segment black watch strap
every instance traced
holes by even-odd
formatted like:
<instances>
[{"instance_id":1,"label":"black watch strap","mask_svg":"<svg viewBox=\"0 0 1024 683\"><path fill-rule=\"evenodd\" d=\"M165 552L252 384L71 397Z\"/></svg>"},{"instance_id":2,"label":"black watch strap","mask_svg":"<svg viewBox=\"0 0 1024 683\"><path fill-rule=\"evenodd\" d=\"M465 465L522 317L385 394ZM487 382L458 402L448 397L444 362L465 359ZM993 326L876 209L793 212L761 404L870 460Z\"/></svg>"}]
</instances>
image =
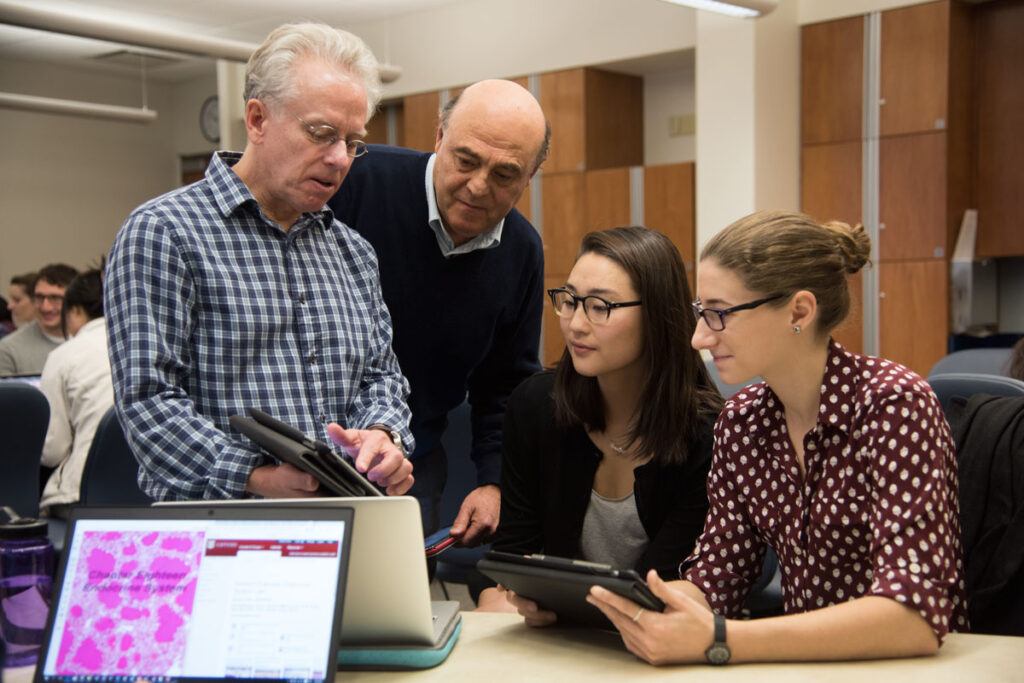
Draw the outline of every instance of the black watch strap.
<instances>
[{"instance_id":1,"label":"black watch strap","mask_svg":"<svg viewBox=\"0 0 1024 683\"><path fill-rule=\"evenodd\" d=\"M705 656L710 664L718 666L728 663L731 657L731 651L726 642L726 620L723 615L717 614L714 617L714 641L705 651Z\"/></svg>"}]
</instances>

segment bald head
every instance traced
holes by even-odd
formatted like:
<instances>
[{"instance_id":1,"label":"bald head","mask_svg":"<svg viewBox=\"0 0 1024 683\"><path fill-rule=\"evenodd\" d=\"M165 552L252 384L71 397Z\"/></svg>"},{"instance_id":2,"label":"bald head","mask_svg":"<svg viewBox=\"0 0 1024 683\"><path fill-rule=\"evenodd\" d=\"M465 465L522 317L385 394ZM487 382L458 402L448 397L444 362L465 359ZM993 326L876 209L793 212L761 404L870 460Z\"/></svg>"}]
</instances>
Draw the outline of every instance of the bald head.
<instances>
[{"instance_id":1,"label":"bald head","mask_svg":"<svg viewBox=\"0 0 1024 683\"><path fill-rule=\"evenodd\" d=\"M445 227L455 245L460 245L496 227L512 209L521 196L546 155L547 145L547 128L541 108L529 91L510 81L490 80L477 83L467 88L443 108L437 132L433 181L436 204Z\"/></svg>"},{"instance_id":2,"label":"bald head","mask_svg":"<svg viewBox=\"0 0 1024 683\"><path fill-rule=\"evenodd\" d=\"M471 119L483 127L497 131L511 126L522 134L520 141L523 146L535 149L533 170L539 167L548 154L550 130L539 103L530 91L510 80L491 79L475 83L467 87L445 104L440 113L440 127L446 130L453 119Z\"/></svg>"}]
</instances>

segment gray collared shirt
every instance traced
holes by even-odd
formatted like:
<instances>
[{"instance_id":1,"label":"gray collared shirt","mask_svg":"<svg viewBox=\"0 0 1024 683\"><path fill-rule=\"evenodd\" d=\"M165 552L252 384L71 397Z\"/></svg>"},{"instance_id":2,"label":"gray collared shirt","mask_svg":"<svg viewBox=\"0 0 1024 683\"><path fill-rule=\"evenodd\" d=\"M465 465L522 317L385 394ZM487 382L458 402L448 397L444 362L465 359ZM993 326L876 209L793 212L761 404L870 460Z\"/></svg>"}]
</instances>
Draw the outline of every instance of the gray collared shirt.
<instances>
[{"instance_id":1,"label":"gray collared shirt","mask_svg":"<svg viewBox=\"0 0 1024 683\"><path fill-rule=\"evenodd\" d=\"M493 248L499 246L501 239L504 222L504 218L493 228L475 237L462 245L456 246L444 226L436 201L433 177L433 169L437 154L431 154L426 166L425 181L425 188L428 206L428 217L429 225L434 233L442 255L446 258L479 250Z\"/></svg>"}]
</instances>

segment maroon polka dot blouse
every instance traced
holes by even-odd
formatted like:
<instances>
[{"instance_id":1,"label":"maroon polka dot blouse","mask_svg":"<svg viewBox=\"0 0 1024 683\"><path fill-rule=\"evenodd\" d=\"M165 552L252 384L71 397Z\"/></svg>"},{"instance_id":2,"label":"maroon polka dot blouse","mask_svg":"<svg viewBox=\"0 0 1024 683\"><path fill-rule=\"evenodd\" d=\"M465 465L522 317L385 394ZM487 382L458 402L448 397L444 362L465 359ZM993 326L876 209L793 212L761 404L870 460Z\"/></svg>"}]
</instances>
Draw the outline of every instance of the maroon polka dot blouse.
<instances>
[{"instance_id":1,"label":"maroon polka dot blouse","mask_svg":"<svg viewBox=\"0 0 1024 683\"><path fill-rule=\"evenodd\" d=\"M957 470L953 441L939 403L927 383L909 369L890 361L850 353L832 341L823 382L817 425L803 437L806 477L801 477L779 399L764 382L745 388L728 401L715 426L714 456L707 486L710 508L703 532L682 576L703 590L713 611L736 617L750 588L759 575L766 546L774 548L780 560L785 613L803 612L869 595L886 596L919 611L940 639L950 630L967 631L959 524Z\"/></svg>"}]
</instances>

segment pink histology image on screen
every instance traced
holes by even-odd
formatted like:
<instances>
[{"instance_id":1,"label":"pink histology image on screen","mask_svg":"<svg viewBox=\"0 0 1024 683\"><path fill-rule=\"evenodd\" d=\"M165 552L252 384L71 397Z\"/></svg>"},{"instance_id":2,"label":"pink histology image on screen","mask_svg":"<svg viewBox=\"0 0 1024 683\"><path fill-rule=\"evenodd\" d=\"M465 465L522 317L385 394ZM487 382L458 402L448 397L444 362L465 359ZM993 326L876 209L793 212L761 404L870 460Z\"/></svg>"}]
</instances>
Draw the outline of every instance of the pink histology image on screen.
<instances>
[{"instance_id":1,"label":"pink histology image on screen","mask_svg":"<svg viewBox=\"0 0 1024 683\"><path fill-rule=\"evenodd\" d=\"M157 676L180 672L185 653L186 633L192 612L196 583L204 546L204 532L85 532L77 566L67 576L72 592L55 667L59 675L89 675L100 671Z\"/></svg>"}]
</instances>

